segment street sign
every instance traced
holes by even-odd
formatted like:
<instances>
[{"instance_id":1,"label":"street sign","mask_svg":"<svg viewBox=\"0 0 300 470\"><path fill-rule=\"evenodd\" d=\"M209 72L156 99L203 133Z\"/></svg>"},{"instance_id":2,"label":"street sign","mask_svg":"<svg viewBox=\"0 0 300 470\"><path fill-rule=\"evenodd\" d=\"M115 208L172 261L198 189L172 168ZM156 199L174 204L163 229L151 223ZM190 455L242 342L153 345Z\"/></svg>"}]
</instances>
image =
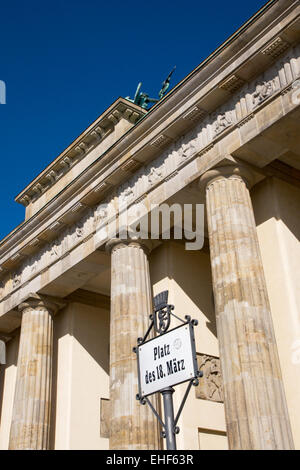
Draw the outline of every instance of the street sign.
<instances>
[{"instance_id":1,"label":"street sign","mask_svg":"<svg viewBox=\"0 0 300 470\"><path fill-rule=\"evenodd\" d=\"M138 381L139 393L135 396L142 406L148 404L162 427L161 436L166 438L167 450L176 450L176 440L175 436L180 430L177 424L191 388L199 384L198 378L203 376L202 371L198 371L193 326L199 324L197 320L185 314L185 322L173 312L174 306L168 303L168 290L161 292L154 297L154 308L150 318L151 322L144 336L137 338L137 346L133 346L133 352L137 354ZM189 382L176 416L174 416L173 398L174 386L187 381ZM160 391L163 399L165 422L164 422L148 396ZM184 324L169 331L172 316ZM158 336L147 341L151 331L155 332Z\"/></svg>"},{"instance_id":2,"label":"street sign","mask_svg":"<svg viewBox=\"0 0 300 470\"><path fill-rule=\"evenodd\" d=\"M139 380L139 393L140 397L145 397L159 391L186 381L190 381L198 376L197 362L195 345L194 332L192 323L188 322L146 342L138 346L137 349Z\"/></svg>"}]
</instances>

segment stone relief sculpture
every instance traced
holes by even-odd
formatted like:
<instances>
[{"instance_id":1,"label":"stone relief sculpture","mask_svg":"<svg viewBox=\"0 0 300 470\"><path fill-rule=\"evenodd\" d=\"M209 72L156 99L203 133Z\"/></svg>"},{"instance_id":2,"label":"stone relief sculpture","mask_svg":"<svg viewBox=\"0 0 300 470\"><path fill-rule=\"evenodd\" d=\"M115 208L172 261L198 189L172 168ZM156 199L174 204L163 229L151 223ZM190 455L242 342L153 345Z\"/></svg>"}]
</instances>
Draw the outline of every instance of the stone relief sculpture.
<instances>
[{"instance_id":1,"label":"stone relief sculpture","mask_svg":"<svg viewBox=\"0 0 300 470\"><path fill-rule=\"evenodd\" d=\"M148 181L151 186L152 186L156 183L162 179L163 173L163 169L162 167L158 167L152 166L150 172L148 176Z\"/></svg>"},{"instance_id":2,"label":"stone relief sculpture","mask_svg":"<svg viewBox=\"0 0 300 470\"><path fill-rule=\"evenodd\" d=\"M23 278L26 279L32 275L36 271L38 263L37 262L38 255L34 255L33 257L25 262L22 270Z\"/></svg>"},{"instance_id":3,"label":"stone relief sculpture","mask_svg":"<svg viewBox=\"0 0 300 470\"><path fill-rule=\"evenodd\" d=\"M36 257L31 265L31 274L32 274L37 270L38 262L37 257Z\"/></svg>"},{"instance_id":4,"label":"stone relief sculpture","mask_svg":"<svg viewBox=\"0 0 300 470\"><path fill-rule=\"evenodd\" d=\"M50 245L50 255L51 259L53 257L58 257L59 255L59 244L58 246L57 241L53 241Z\"/></svg>"},{"instance_id":5,"label":"stone relief sculpture","mask_svg":"<svg viewBox=\"0 0 300 470\"><path fill-rule=\"evenodd\" d=\"M15 288L19 286L21 282L21 274L17 273L16 272L13 276L13 280L12 284L13 288Z\"/></svg>"},{"instance_id":6,"label":"stone relief sculpture","mask_svg":"<svg viewBox=\"0 0 300 470\"><path fill-rule=\"evenodd\" d=\"M262 102L266 99L273 94L273 89L274 91L273 84L273 80L268 81L268 82L264 81L261 83L257 83L255 91L252 96L253 107L255 108L256 107Z\"/></svg>"},{"instance_id":7,"label":"stone relief sculpture","mask_svg":"<svg viewBox=\"0 0 300 470\"><path fill-rule=\"evenodd\" d=\"M82 238L86 235L92 231L93 227L94 216L94 212L93 210L89 208L85 213L82 218L78 220L75 224L75 230L73 233L74 239L75 237L75 242Z\"/></svg>"},{"instance_id":8,"label":"stone relief sculpture","mask_svg":"<svg viewBox=\"0 0 300 470\"><path fill-rule=\"evenodd\" d=\"M108 214L108 204L106 203L102 203L96 208L95 215L95 221L98 226L100 224L107 218Z\"/></svg>"},{"instance_id":9,"label":"stone relief sculpture","mask_svg":"<svg viewBox=\"0 0 300 470\"><path fill-rule=\"evenodd\" d=\"M198 364L199 370L203 371L203 377L200 381L199 385L196 389L196 397L199 398L219 402L223 402L223 388L221 372L220 363L220 359L216 357L202 354L198 354Z\"/></svg>"},{"instance_id":10,"label":"stone relief sculpture","mask_svg":"<svg viewBox=\"0 0 300 470\"><path fill-rule=\"evenodd\" d=\"M233 124L232 113L230 112L225 112L223 113L218 115L216 121L214 125L214 130L216 135L220 134L220 133Z\"/></svg>"},{"instance_id":11,"label":"stone relief sculpture","mask_svg":"<svg viewBox=\"0 0 300 470\"><path fill-rule=\"evenodd\" d=\"M74 234L75 239L78 238L82 238L84 233L84 224L81 222L79 222L76 226Z\"/></svg>"},{"instance_id":12,"label":"stone relief sculpture","mask_svg":"<svg viewBox=\"0 0 300 470\"><path fill-rule=\"evenodd\" d=\"M119 199L120 205L125 205L127 204L133 199L134 195L133 187L129 186L127 186L120 195Z\"/></svg>"},{"instance_id":13,"label":"stone relief sculpture","mask_svg":"<svg viewBox=\"0 0 300 470\"><path fill-rule=\"evenodd\" d=\"M187 159L193 155L195 154L196 150L197 144L195 140L191 140L187 142L183 142L179 153L181 158L183 159Z\"/></svg>"}]
</instances>

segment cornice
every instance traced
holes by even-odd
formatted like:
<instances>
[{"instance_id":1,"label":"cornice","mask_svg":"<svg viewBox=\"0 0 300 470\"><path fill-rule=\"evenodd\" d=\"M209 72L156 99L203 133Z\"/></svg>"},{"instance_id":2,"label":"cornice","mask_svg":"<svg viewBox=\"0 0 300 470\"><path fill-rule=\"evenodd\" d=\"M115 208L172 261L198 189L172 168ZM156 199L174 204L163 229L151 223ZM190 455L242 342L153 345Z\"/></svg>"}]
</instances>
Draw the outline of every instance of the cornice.
<instances>
[{"instance_id":1,"label":"cornice","mask_svg":"<svg viewBox=\"0 0 300 470\"><path fill-rule=\"evenodd\" d=\"M88 152L89 152L109 135L113 132L115 126L122 118L128 120L134 125L147 111L122 98L119 98L103 113L69 146L39 175L19 194L16 196L15 201L26 207L33 200L35 200L54 185L58 180L72 169L76 163L83 159Z\"/></svg>"}]
</instances>

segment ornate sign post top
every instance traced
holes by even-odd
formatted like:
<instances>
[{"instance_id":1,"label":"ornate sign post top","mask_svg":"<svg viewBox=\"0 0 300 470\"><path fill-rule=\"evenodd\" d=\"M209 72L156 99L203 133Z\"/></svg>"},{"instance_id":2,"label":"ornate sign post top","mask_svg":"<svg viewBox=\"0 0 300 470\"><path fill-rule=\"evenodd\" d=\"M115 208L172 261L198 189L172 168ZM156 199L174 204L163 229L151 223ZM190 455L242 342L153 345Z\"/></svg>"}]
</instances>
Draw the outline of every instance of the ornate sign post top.
<instances>
[{"instance_id":1,"label":"ornate sign post top","mask_svg":"<svg viewBox=\"0 0 300 470\"><path fill-rule=\"evenodd\" d=\"M180 433L177 423L192 385L199 385L198 377L202 377L202 373L198 371L196 353L194 333L194 327L198 324L197 320L192 320L190 316L185 316L185 321L173 314L174 306L168 304L168 291L163 291L154 298L154 312L150 317L151 323L144 337L137 340L138 344L133 350L137 355L139 391L137 398L141 404L148 404L159 421L163 429L162 436L167 439L167 450L176 450L176 443L175 434ZM172 396L175 390L171 387L187 381L189 383L176 417L174 418L173 400ZM165 424L147 397L157 392L163 395ZM169 331L172 315L184 324ZM146 341L153 327L157 336Z\"/></svg>"}]
</instances>

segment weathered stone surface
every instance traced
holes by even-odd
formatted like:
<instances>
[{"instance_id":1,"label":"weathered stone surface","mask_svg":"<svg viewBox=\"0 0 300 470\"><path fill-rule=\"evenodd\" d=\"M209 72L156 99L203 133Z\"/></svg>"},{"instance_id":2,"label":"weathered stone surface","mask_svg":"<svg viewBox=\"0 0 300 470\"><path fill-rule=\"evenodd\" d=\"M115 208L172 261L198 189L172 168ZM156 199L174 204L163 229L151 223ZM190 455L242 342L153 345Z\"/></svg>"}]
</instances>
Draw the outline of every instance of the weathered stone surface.
<instances>
[{"instance_id":1,"label":"weathered stone surface","mask_svg":"<svg viewBox=\"0 0 300 470\"><path fill-rule=\"evenodd\" d=\"M124 450L136 449L143 450L160 448L160 442L157 421L149 407L143 406L136 400L135 395L138 391L137 364L135 355L132 350L137 343L137 338L143 336L148 328L152 305L151 289L146 246L137 241L127 242L112 242L111 267L111 321L110 344L110 398L111 404L110 448Z\"/></svg>"},{"instance_id":2,"label":"weathered stone surface","mask_svg":"<svg viewBox=\"0 0 300 470\"><path fill-rule=\"evenodd\" d=\"M224 402L223 391L223 386L221 372L220 359L216 357L208 355L202 354L197 355L198 369L203 372L203 376L199 382L199 385L195 389L196 398L208 400L218 402Z\"/></svg>"},{"instance_id":3,"label":"weathered stone surface","mask_svg":"<svg viewBox=\"0 0 300 470\"><path fill-rule=\"evenodd\" d=\"M49 446L50 412L51 392L53 324L52 316L59 306L46 298L32 294L28 300L19 306L22 313L22 319L16 383L9 447L12 450L46 450Z\"/></svg>"},{"instance_id":4,"label":"weathered stone surface","mask_svg":"<svg viewBox=\"0 0 300 470\"><path fill-rule=\"evenodd\" d=\"M264 276L253 211L245 177L249 179L250 174L239 168L229 166L213 170L204 176L207 186L206 193L208 224L213 282L221 363L224 386L225 409L230 449L293 449L293 443L283 386L267 291Z\"/></svg>"},{"instance_id":5,"label":"weathered stone surface","mask_svg":"<svg viewBox=\"0 0 300 470\"><path fill-rule=\"evenodd\" d=\"M110 403L109 399L101 398L100 405L100 436L104 438L109 438L110 436Z\"/></svg>"}]
</instances>

